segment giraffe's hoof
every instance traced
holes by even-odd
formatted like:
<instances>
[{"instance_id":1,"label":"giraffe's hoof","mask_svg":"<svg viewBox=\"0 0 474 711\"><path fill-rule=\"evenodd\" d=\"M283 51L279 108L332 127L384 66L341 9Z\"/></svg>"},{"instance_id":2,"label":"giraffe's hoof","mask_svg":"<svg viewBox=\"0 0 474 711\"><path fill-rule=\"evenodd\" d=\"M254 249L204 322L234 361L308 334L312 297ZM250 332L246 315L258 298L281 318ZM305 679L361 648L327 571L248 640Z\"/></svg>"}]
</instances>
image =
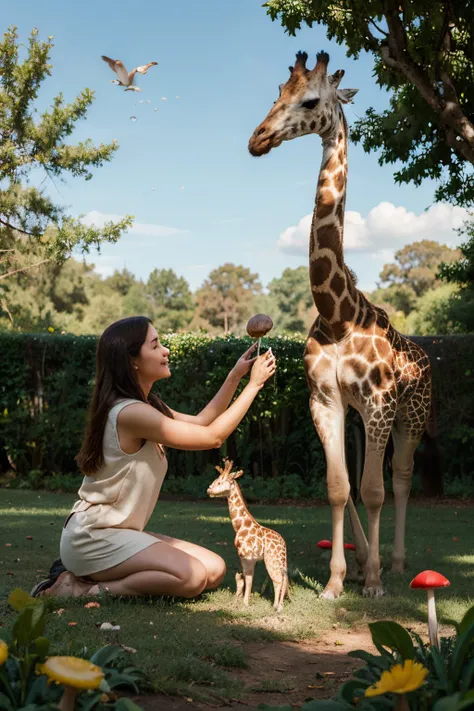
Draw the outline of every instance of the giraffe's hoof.
<instances>
[{"instance_id":1,"label":"giraffe's hoof","mask_svg":"<svg viewBox=\"0 0 474 711\"><path fill-rule=\"evenodd\" d=\"M320 595L319 597L327 600L331 600L331 601L336 599L340 596L340 592L337 592L331 589L326 588Z\"/></svg>"},{"instance_id":2,"label":"giraffe's hoof","mask_svg":"<svg viewBox=\"0 0 474 711\"><path fill-rule=\"evenodd\" d=\"M370 598L377 598L382 596L385 594L382 585L375 585L373 586L365 586L363 589L363 596Z\"/></svg>"}]
</instances>

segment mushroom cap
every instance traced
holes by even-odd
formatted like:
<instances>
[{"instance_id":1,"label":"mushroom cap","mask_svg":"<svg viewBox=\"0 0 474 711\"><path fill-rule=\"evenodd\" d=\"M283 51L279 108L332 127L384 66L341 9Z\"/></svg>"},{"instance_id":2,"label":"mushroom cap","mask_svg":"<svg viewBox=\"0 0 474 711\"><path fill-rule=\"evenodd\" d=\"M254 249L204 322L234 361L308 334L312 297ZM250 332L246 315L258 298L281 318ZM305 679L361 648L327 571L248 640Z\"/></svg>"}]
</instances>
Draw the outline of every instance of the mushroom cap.
<instances>
[{"instance_id":1,"label":"mushroom cap","mask_svg":"<svg viewBox=\"0 0 474 711\"><path fill-rule=\"evenodd\" d=\"M273 323L272 319L268 316L264 314L257 314L249 319L247 326L247 333L253 338L259 338L263 336L270 331L273 327Z\"/></svg>"},{"instance_id":2,"label":"mushroom cap","mask_svg":"<svg viewBox=\"0 0 474 711\"><path fill-rule=\"evenodd\" d=\"M322 540L317 543L317 546L322 549L332 549L332 542L329 540Z\"/></svg>"},{"instance_id":3,"label":"mushroom cap","mask_svg":"<svg viewBox=\"0 0 474 711\"><path fill-rule=\"evenodd\" d=\"M420 573L410 582L410 588L417 589L428 589L433 588L446 587L450 585L450 581L443 575L433 570L426 570Z\"/></svg>"},{"instance_id":4,"label":"mushroom cap","mask_svg":"<svg viewBox=\"0 0 474 711\"><path fill-rule=\"evenodd\" d=\"M101 668L91 663L90 661L75 657L61 656L51 656L40 667L41 673L45 674L52 680L77 689L95 689L99 687L104 677L104 674Z\"/></svg>"},{"instance_id":5,"label":"mushroom cap","mask_svg":"<svg viewBox=\"0 0 474 711\"><path fill-rule=\"evenodd\" d=\"M352 543L345 543L344 546L345 549L348 550L356 550L356 546Z\"/></svg>"}]
</instances>

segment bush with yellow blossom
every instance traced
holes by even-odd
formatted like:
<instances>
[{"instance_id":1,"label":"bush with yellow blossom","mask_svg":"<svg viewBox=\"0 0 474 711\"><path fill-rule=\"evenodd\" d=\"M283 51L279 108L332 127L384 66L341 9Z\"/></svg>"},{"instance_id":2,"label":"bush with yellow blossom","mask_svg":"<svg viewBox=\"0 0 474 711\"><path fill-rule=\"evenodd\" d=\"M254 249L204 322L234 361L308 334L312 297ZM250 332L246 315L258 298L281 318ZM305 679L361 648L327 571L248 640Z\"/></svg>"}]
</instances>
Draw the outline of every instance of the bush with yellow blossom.
<instances>
[{"instance_id":1,"label":"bush with yellow blossom","mask_svg":"<svg viewBox=\"0 0 474 711\"><path fill-rule=\"evenodd\" d=\"M146 681L142 672L131 665L120 646L110 645L101 648L88 660L75 657L49 656L51 642L45 635L47 608L43 599L30 597L26 592L18 588L11 593L8 599L9 605L18 613L11 627L0 629L0 711L57 711L58 707L63 711L80 711L84 709L98 711L113 709L117 711L142 711L129 698L121 698L113 689L126 688L136 693L142 688L146 688Z\"/></svg>"},{"instance_id":2,"label":"bush with yellow blossom","mask_svg":"<svg viewBox=\"0 0 474 711\"><path fill-rule=\"evenodd\" d=\"M364 650L349 651L349 656L361 659L366 663L354 673L354 677L342 685L334 699L307 701L299 711L342 711L356 708L361 711L472 711L474 707L474 605L465 614L460 623L450 621L457 631L453 637L440 639L440 648L425 644L418 635L409 632L396 622L382 621L369 624L373 642L380 654L372 654ZM260 706L267 711L292 711L290 706L272 707Z\"/></svg>"}]
</instances>

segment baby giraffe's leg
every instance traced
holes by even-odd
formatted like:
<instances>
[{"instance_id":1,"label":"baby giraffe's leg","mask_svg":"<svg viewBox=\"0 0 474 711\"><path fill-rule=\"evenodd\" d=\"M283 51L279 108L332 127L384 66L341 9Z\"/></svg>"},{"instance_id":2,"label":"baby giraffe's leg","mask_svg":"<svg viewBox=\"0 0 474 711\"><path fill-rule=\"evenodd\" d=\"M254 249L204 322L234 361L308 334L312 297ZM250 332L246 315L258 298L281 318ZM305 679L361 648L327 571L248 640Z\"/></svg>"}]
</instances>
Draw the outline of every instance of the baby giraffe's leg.
<instances>
[{"instance_id":1,"label":"baby giraffe's leg","mask_svg":"<svg viewBox=\"0 0 474 711\"><path fill-rule=\"evenodd\" d=\"M244 603L247 607L249 604L250 597L252 586L254 573L256 562L256 560L241 559L241 563L243 572L245 578L245 582Z\"/></svg>"},{"instance_id":2,"label":"baby giraffe's leg","mask_svg":"<svg viewBox=\"0 0 474 711\"><path fill-rule=\"evenodd\" d=\"M245 583L243 575L241 572L236 572L235 576L236 584L236 597L239 598L243 598L244 593L244 589Z\"/></svg>"},{"instance_id":3,"label":"baby giraffe's leg","mask_svg":"<svg viewBox=\"0 0 474 711\"><path fill-rule=\"evenodd\" d=\"M277 611L281 610L280 600L281 596L281 593L284 581L283 574L278 578L273 578L272 580L274 588L274 602L273 606Z\"/></svg>"},{"instance_id":4,"label":"baby giraffe's leg","mask_svg":"<svg viewBox=\"0 0 474 711\"><path fill-rule=\"evenodd\" d=\"M277 611L281 611L285 597L288 596L289 598L288 591L288 575L286 569L282 571L282 583L280 591L280 595L279 597Z\"/></svg>"}]
</instances>

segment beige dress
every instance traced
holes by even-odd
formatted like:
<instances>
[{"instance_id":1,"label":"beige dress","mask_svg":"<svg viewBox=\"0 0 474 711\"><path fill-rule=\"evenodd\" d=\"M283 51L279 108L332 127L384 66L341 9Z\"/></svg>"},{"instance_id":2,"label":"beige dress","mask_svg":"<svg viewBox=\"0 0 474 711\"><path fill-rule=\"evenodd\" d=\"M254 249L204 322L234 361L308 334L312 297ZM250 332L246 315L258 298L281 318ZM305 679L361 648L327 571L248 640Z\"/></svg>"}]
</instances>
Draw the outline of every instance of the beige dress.
<instances>
[{"instance_id":1,"label":"beige dress","mask_svg":"<svg viewBox=\"0 0 474 711\"><path fill-rule=\"evenodd\" d=\"M147 440L140 450L132 455L121 451L117 430L117 418L120 411L127 406L140 400L126 399L116 402L109 412L103 436L104 463L94 476L85 476L78 493L80 498L75 504L63 527L60 545L60 557L67 570L78 576L86 576L116 566L159 540L143 531L156 505L167 468L167 462L162 445Z\"/></svg>"}]
</instances>

